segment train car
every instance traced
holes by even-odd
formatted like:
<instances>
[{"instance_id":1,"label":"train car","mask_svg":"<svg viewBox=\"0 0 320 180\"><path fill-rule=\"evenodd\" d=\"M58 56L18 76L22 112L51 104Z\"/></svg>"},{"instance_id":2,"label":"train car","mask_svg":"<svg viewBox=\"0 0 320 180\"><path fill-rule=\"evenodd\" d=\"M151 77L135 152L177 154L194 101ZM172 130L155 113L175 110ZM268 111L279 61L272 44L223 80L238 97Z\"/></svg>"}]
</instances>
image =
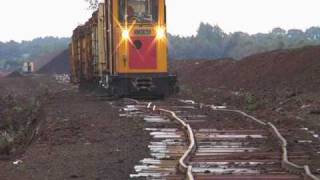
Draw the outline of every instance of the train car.
<instances>
[{"instance_id":1,"label":"train car","mask_svg":"<svg viewBox=\"0 0 320 180\"><path fill-rule=\"evenodd\" d=\"M112 95L119 96L167 96L177 91L177 77L169 73L168 52L168 44L166 28L166 7L165 0L105 0L105 3L100 3L97 11L93 13L92 18L83 25L76 28L73 33L72 42L70 46L72 73L72 81L76 83L97 85L105 90Z\"/></svg>"}]
</instances>

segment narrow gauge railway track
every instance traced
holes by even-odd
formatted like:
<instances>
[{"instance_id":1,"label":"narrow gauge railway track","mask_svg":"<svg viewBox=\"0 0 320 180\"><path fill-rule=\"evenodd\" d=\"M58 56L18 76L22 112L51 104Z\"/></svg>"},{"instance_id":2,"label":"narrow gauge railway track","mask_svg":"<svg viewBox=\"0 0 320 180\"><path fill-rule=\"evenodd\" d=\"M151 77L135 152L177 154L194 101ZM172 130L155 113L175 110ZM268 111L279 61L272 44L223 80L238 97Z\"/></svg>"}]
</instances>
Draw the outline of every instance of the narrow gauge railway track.
<instances>
[{"instance_id":1,"label":"narrow gauge railway track","mask_svg":"<svg viewBox=\"0 0 320 180\"><path fill-rule=\"evenodd\" d=\"M295 162L303 162L310 157L306 156L303 152L292 152L286 155L286 143L281 134L286 133L286 130L279 130L271 124L264 123L242 112L238 111L228 110L220 107L199 105L193 102L157 103L145 103L130 99L122 110L121 116L126 117L142 117L146 122L145 130L150 133L152 140L149 145L150 157L143 159L135 168L135 173L130 176L134 179L167 179L171 180L190 179L208 180L206 179L227 180L231 179L244 180L254 179L261 180L284 180L313 179L317 180L318 178L311 174L308 167L301 167L290 162L289 160L295 160Z\"/></svg>"}]
</instances>

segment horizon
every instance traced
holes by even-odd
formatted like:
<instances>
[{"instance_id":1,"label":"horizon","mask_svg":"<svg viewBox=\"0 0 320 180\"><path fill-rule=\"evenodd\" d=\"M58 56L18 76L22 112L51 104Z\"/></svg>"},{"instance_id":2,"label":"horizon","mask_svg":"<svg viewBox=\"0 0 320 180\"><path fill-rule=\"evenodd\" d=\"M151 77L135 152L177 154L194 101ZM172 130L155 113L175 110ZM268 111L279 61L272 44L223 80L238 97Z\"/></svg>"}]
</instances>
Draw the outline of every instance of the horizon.
<instances>
[{"instance_id":1,"label":"horizon","mask_svg":"<svg viewBox=\"0 0 320 180\"><path fill-rule=\"evenodd\" d=\"M71 38L71 36L60 36L44 35L46 36L41 36L35 37L31 39L23 40L14 40L2 41L0 40L1 43L15 42L20 43L25 42L29 42L37 39L52 38L61 38L59 39L67 38ZM290 30L294 30L292 29L285 29L281 27L275 27L271 29L267 32L262 32L250 33L243 31L242 31L226 32L223 28L218 25L216 25L208 23L209 24L212 26L216 26L220 27L223 31L224 32L228 34L231 34L239 32L245 33L251 35L262 34L266 34L271 33L274 28L280 28L286 31L287 33ZM186 37L190 37L197 34L198 33L187 35L173 34L169 32L167 33L174 36ZM304 29L296 29L301 31L306 32L306 30L313 27L320 28L320 26L311 26ZM200 22L198 26L199 29L200 24L203 23L207 24L207 22Z\"/></svg>"},{"instance_id":2,"label":"horizon","mask_svg":"<svg viewBox=\"0 0 320 180\"><path fill-rule=\"evenodd\" d=\"M249 34L266 33L271 32L273 28L279 27L285 30L294 29L299 29L303 31L311 27L316 27L320 26L319 19L320 13L317 9L320 2L316 0L295 1L285 0L280 1L274 0L261 0L258 2L254 0L244 0L240 1L228 0L220 1L196 0L184 0L182 6L181 1L167 0L168 26L168 32L173 35L178 35L183 37L188 36L195 35L198 28L201 22L217 25L227 33L244 32ZM19 6L13 1L6 0L1 2L0 11L0 22L2 22L2 29L0 32L0 42L7 42L12 40L18 42L31 40L40 37L70 37L74 28L78 25L83 24L91 16L92 11L88 10L88 4L83 0L71 0L67 1L59 0L54 1L42 0L32 0L19 2ZM9 20L6 15L12 13L14 9L24 15L11 15Z\"/></svg>"}]
</instances>

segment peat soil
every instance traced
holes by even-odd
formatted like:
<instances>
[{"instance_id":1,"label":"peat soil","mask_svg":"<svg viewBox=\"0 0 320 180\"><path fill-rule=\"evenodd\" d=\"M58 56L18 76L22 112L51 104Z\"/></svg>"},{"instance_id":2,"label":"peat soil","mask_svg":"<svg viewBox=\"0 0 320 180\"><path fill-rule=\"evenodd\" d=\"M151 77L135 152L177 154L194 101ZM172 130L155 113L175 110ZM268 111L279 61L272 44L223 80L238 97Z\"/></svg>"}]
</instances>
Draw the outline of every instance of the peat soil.
<instances>
[{"instance_id":1,"label":"peat soil","mask_svg":"<svg viewBox=\"0 0 320 180\"><path fill-rule=\"evenodd\" d=\"M10 102L0 103L0 137L6 135L6 130L10 134L19 134L16 142L12 137L6 136L6 145L13 142L13 147L6 150L0 162L0 179L9 180L14 179L18 180L31 179L39 180L48 179L111 179L128 179L138 161L144 158L148 153L147 145L150 137L147 133L143 131L144 123L141 119L119 118L119 108L111 101L99 97L96 93L84 92L79 92L77 87L64 83L59 83L54 79L44 75L26 76L17 75L0 79L0 98ZM280 128L286 130L285 136L288 140L290 152L304 152L310 157L308 161L302 163L311 165L313 172L318 172L320 168L320 69L320 47L307 47L300 49L275 51L267 53L251 56L240 61L229 60L207 61L174 61L173 66L179 77L181 92L171 99L190 99L208 104L225 105L230 108L241 109L263 120L272 122ZM221 113L207 112L212 119L208 126L223 124L219 119L226 118L230 127L236 128L239 117ZM3 119L7 122L27 124L32 121L34 131L20 131L20 126L15 127L1 126ZM31 143L14 144L19 141L20 134L25 134ZM9 119L2 117L14 117L15 121ZM38 106L27 106L31 103ZM38 107L33 112L33 107ZM28 115L24 112L32 112Z\"/></svg>"},{"instance_id":2,"label":"peat soil","mask_svg":"<svg viewBox=\"0 0 320 180\"><path fill-rule=\"evenodd\" d=\"M46 64L37 71L38 73L43 74L69 74L71 69L70 70L69 55L69 51L70 50L66 49L54 57Z\"/></svg>"},{"instance_id":3,"label":"peat soil","mask_svg":"<svg viewBox=\"0 0 320 180\"><path fill-rule=\"evenodd\" d=\"M272 122L279 128L289 131L284 135L287 139L289 144L289 152L298 151L305 152L310 157L308 162L301 162L311 165L313 172L320 173L320 141L319 137L320 131L320 46L314 47L306 47L301 49L281 50L250 56L240 61L235 61L230 59L211 61L201 60L195 61L195 60L173 61L174 69L177 73L179 77L181 92L177 97L183 99L190 99L207 104L224 105L232 109L239 109L245 111L266 122Z\"/></svg>"},{"instance_id":4,"label":"peat soil","mask_svg":"<svg viewBox=\"0 0 320 180\"><path fill-rule=\"evenodd\" d=\"M2 97L14 97L14 107L22 107L28 99L38 99L41 104L41 113L33 118L38 119L35 129L35 134L30 144L18 153L14 148L10 149L5 156L3 155L0 162L0 180L23 180L27 179L38 180L51 179L55 180L66 179L84 179L88 180L99 179L129 179L129 174L134 171L134 165L147 154L148 135L143 130L143 122L138 119L131 119L129 120L119 118L119 109L110 102L100 97L93 93L85 92L79 92L77 87L70 84L58 83L55 79L44 76L37 76L6 78L0 80L0 93ZM9 111L5 104L2 105L1 117L5 117L3 113ZM11 128L9 127L0 129L2 135ZM29 116L22 113L17 114L22 116L16 118L20 119L26 118ZM20 147L16 143L13 147ZM5 119L1 118L0 123ZM18 108L13 108L13 111Z\"/></svg>"}]
</instances>

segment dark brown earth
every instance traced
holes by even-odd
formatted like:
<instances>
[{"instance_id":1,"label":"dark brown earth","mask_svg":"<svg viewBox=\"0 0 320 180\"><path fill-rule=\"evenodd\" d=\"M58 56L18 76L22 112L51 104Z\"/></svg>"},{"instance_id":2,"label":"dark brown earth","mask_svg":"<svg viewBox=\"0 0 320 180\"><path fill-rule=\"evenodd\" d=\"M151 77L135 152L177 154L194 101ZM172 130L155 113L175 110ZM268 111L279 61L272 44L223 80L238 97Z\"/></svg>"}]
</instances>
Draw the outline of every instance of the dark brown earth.
<instances>
[{"instance_id":1,"label":"dark brown earth","mask_svg":"<svg viewBox=\"0 0 320 180\"><path fill-rule=\"evenodd\" d=\"M45 65L38 70L38 73L45 74L68 74L70 73L69 56L69 51L70 50L66 49L54 57Z\"/></svg>"},{"instance_id":2,"label":"dark brown earth","mask_svg":"<svg viewBox=\"0 0 320 180\"><path fill-rule=\"evenodd\" d=\"M25 153L15 154L11 150L10 155L0 162L0 180L10 180L14 179L18 180L33 179L37 180L50 179L123 179L128 179L129 175L133 170L134 165L143 158L146 151L148 136L143 132L141 120L132 119L128 121L125 119L120 119L118 115L118 108L112 107L108 101L102 100L91 93L85 92L78 92L77 88L71 85L61 84L57 83L53 79L41 76L37 77L27 77L6 79L0 81L0 92L2 95L7 94L14 94L16 106L19 106L25 103L26 99L34 98L44 93L41 99L42 115L34 118L38 119L37 127L39 128L33 141L27 149ZM21 160L21 164L15 165L12 163L17 160ZM23 119L24 115L20 113Z\"/></svg>"},{"instance_id":3,"label":"dark brown earth","mask_svg":"<svg viewBox=\"0 0 320 180\"><path fill-rule=\"evenodd\" d=\"M0 164L0 179L8 180L15 179L40 179L127 179L138 161L144 158L147 154L148 135L143 132L143 122L138 119L131 119L119 118L118 108L111 105L111 101L100 99L95 93L85 92L79 92L77 88L70 84L60 83L53 79L44 75L36 76L16 76L0 80L0 132L3 133L5 129L1 124L13 124L18 127L12 133L17 140L10 143L3 143L7 146L2 154ZM274 122L279 128L291 130L284 135L289 141L289 151L295 152L300 151L305 152L311 157L307 163L312 165L314 173L320 166L320 142L309 133L300 128L307 128L317 133L320 133L320 88L320 47L308 47L301 49L276 51L252 56L240 61L229 60L207 61L174 61L174 68L178 73L182 92L172 98L191 99L209 104L226 105L231 108L241 109L265 121ZM43 73L59 73L54 70L68 66L68 61L65 59L67 52L51 63ZM32 124L31 128L21 128L30 122ZM234 121L238 117L230 116L227 120ZM300 142L298 140L312 140L312 143ZM17 165L12 164L17 160L23 161ZM222 114L210 116L219 118ZM211 123L217 123L216 119Z\"/></svg>"},{"instance_id":4,"label":"dark brown earth","mask_svg":"<svg viewBox=\"0 0 320 180\"><path fill-rule=\"evenodd\" d=\"M42 55L42 56L29 60L33 62L34 62L34 67L35 69L33 70L37 71L41 69L43 67L49 63L56 57L64 51L62 50L58 50L56 51Z\"/></svg>"}]
</instances>

